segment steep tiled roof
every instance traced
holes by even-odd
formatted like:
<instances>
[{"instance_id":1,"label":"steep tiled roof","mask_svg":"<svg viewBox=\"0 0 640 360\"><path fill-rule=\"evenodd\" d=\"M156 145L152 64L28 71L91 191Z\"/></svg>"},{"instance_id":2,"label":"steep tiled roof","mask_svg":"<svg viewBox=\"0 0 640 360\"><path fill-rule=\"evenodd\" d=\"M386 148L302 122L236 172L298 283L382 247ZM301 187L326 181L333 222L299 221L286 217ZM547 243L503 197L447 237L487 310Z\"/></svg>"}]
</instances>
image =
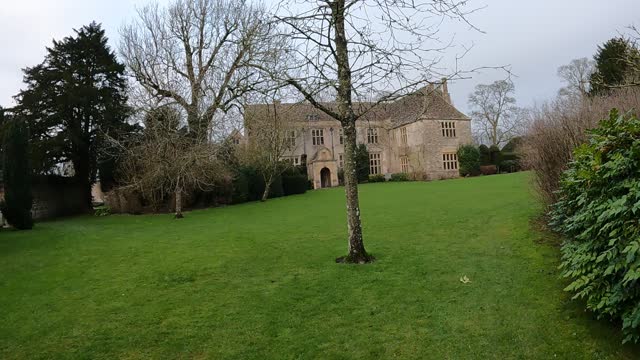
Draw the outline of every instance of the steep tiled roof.
<instances>
[{"instance_id":1,"label":"steep tiled roof","mask_svg":"<svg viewBox=\"0 0 640 360\"><path fill-rule=\"evenodd\" d=\"M420 120L469 120L469 118L458 110L444 98L449 96L439 90L425 87L415 93L392 102L378 104L359 120L364 121L390 121L392 127L397 127ZM267 116L276 112L282 117L288 120L305 122L310 120L319 121L331 121L335 120L306 101L299 103L282 103L250 105L245 108L245 120L255 116ZM362 113L375 103L361 102L353 104L357 113ZM336 107L335 103L322 103L333 111Z\"/></svg>"}]
</instances>

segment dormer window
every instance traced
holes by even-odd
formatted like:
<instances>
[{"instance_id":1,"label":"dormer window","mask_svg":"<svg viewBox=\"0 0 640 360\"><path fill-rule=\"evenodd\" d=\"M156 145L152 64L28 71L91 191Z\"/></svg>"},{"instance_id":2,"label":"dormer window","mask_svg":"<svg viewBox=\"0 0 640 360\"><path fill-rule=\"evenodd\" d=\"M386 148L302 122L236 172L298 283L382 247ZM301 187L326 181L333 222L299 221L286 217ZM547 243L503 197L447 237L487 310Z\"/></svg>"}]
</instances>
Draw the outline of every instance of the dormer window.
<instances>
[{"instance_id":1,"label":"dormer window","mask_svg":"<svg viewBox=\"0 0 640 360\"><path fill-rule=\"evenodd\" d=\"M317 114L310 114L306 115L306 117L307 121L318 121L319 119L319 115Z\"/></svg>"}]
</instances>

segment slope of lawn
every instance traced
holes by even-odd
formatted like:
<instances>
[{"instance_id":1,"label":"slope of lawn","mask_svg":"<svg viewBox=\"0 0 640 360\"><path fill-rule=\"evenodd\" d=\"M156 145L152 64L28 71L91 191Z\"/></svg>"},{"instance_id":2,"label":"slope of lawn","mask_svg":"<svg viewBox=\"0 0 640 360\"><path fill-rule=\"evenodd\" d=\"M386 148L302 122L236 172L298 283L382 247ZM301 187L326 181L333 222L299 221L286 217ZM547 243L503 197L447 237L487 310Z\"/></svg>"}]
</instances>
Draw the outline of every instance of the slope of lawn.
<instances>
[{"instance_id":1,"label":"slope of lawn","mask_svg":"<svg viewBox=\"0 0 640 360\"><path fill-rule=\"evenodd\" d=\"M185 219L173 220L170 215L84 217L41 223L31 232L0 231L0 358L101 358L355 359L634 359L640 354L637 347L620 345L621 337L614 324L594 320L562 291L564 281L557 277L558 249L530 224L539 209L529 188L529 174L516 174L433 182L368 184L360 188L366 246L378 259L371 265L337 265L333 259L346 253L345 209L341 187L287 198L187 213ZM459 279L465 275L472 281L464 285Z\"/></svg>"}]
</instances>

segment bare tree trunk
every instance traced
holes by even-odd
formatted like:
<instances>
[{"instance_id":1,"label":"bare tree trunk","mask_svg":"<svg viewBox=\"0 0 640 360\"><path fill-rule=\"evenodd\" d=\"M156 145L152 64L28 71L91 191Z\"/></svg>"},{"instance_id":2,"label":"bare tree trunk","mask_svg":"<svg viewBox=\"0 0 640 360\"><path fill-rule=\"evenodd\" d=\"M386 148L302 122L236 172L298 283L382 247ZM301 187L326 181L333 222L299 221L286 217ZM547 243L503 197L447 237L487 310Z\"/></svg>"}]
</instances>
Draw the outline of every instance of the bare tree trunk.
<instances>
[{"instance_id":1,"label":"bare tree trunk","mask_svg":"<svg viewBox=\"0 0 640 360\"><path fill-rule=\"evenodd\" d=\"M265 187L261 200L262 202L267 201L270 192L270 188L273 181L273 176L269 176L269 178L267 179L265 179Z\"/></svg>"},{"instance_id":2,"label":"bare tree trunk","mask_svg":"<svg viewBox=\"0 0 640 360\"><path fill-rule=\"evenodd\" d=\"M366 263L372 260L366 252L364 246L361 226L355 157L356 151L356 131L355 116L352 106L351 89L352 85L351 72L349 63L345 25L345 5L344 0L338 0L332 3L335 31L336 61L338 69L338 82L337 101L344 132L346 162L344 175L349 239L348 244L348 255L343 258L337 258L338 262L359 263Z\"/></svg>"},{"instance_id":3,"label":"bare tree trunk","mask_svg":"<svg viewBox=\"0 0 640 360\"><path fill-rule=\"evenodd\" d=\"M175 190L175 217L176 219L180 219L184 217L182 213L182 190L180 186L177 186Z\"/></svg>"}]
</instances>

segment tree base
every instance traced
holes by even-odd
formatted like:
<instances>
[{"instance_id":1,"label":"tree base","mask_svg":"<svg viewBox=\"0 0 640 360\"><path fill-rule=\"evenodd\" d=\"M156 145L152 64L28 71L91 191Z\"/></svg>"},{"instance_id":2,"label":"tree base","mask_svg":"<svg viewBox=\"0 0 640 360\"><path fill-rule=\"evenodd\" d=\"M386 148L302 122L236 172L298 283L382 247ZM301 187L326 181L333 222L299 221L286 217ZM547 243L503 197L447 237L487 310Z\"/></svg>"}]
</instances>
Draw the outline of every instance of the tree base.
<instances>
[{"instance_id":1,"label":"tree base","mask_svg":"<svg viewBox=\"0 0 640 360\"><path fill-rule=\"evenodd\" d=\"M363 264L370 263L374 261L375 261L375 257L369 254L349 254L351 255L343 256L336 258L336 263L353 264Z\"/></svg>"},{"instance_id":2,"label":"tree base","mask_svg":"<svg viewBox=\"0 0 640 360\"><path fill-rule=\"evenodd\" d=\"M175 219L180 219L184 218L184 217L182 213L176 213L174 216Z\"/></svg>"}]
</instances>

